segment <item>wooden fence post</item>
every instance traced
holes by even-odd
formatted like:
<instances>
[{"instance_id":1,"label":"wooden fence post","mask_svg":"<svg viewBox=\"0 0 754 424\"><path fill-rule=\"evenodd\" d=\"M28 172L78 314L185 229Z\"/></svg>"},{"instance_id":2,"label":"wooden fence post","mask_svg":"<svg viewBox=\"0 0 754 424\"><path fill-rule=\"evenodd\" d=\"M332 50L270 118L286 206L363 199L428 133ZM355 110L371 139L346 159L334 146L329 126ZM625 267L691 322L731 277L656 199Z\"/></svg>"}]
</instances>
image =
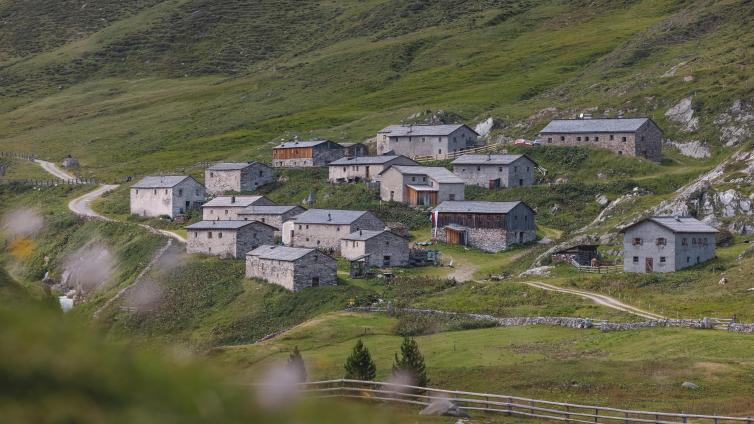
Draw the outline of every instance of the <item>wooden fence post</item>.
<instances>
[{"instance_id":1,"label":"wooden fence post","mask_svg":"<svg viewBox=\"0 0 754 424\"><path fill-rule=\"evenodd\" d=\"M628 412L624 412L624 424L628 424L629 422L628 416Z\"/></svg>"},{"instance_id":2,"label":"wooden fence post","mask_svg":"<svg viewBox=\"0 0 754 424\"><path fill-rule=\"evenodd\" d=\"M566 408L565 421L566 423L570 423L570 409L569 405L566 405L565 408Z\"/></svg>"},{"instance_id":3,"label":"wooden fence post","mask_svg":"<svg viewBox=\"0 0 754 424\"><path fill-rule=\"evenodd\" d=\"M507 415L510 416L512 415L512 399L513 398L509 397L508 398L507 409L508 407Z\"/></svg>"},{"instance_id":4,"label":"wooden fence post","mask_svg":"<svg viewBox=\"0 0 754 424\"><path fill-rule=\"evenodd\" d=\"M595 408L594 422L597 423L598 423L599 415L599 409Z\"/></svg>"}]
</instances>

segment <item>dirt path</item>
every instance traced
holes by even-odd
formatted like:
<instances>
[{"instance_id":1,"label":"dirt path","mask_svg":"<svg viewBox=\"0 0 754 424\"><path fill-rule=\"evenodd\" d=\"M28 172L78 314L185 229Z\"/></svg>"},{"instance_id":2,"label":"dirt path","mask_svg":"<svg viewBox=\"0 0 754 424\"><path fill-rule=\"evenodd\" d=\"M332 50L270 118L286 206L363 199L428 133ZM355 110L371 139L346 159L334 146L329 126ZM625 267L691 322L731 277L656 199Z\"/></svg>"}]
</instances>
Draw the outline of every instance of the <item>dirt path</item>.
<instances>
[{"instance_id":1,"label":"dirt path","mask_svg":"<svg viewBox=\"0 0 754 424\"><path fill-rule=\"evenodd\" d=\"M591 300L597 304L644 318L653 320L660 319L665 319L665 317L626 304L609 296L576 289L564 288L540 282L525 282L526 285L545 290L570 294Z\"/></svg>"},{"instance_id":2,"label":"dirt path","mask_svg":"<svg viewBox=\"0 0 754 424\"><path fill-rule=\"evenodd\" d=\"M77 177L73 175L68 172L61 169L54 163L38 159L34 159L34 162L40 165L44 170L52 175L57 178L64 180L77 180Z\"/></svg>"}]
</instances>

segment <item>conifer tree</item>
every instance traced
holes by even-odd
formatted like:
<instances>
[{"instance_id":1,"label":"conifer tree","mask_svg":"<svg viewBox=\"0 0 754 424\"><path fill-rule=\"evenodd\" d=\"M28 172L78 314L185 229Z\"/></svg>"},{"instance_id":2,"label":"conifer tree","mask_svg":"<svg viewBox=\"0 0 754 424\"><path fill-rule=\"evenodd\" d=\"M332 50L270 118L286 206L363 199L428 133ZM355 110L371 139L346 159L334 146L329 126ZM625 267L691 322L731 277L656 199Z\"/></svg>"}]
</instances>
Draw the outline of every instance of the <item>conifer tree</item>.
<instances>
[{"instance_id":1,"label":"conifer tree","mask_svg":"<svg viewBox=\"0 0 754 424\"><path fill-rule=\"evenodd\" d=\"M307 379L307 374L305 364L299 350L297 346L295 346L288 359L287 364L287 368L293 372L299 382L305 382Z\"/></svg>"},{"instance_id":2,"label":"conifer tree","mask_svg":"<svg viewBox=\"0 0 754 424\"><path fill-rule=\"evenodd\" d=\"M424 359L415 340L409 337L405 337L400 349L400 357L396 352L395 361L392 370L394 376L402 374L409 375L412 379L412 385L426 387L430 384L426 372Z\"/></svg>"},{"instance_id":3,"label":"conifer tree","mask_svg":"<svg viewBox=\"0 0 754 424\"><path fill-rule=\"evenodd\" d=\"M344 377L347 379L370 381L374 380L376 376L376 366L368 350L363 344L361 339L359 339L353 349L352 353L347 359L344 366L346 372Z\"/></svg>"}]
</instances>

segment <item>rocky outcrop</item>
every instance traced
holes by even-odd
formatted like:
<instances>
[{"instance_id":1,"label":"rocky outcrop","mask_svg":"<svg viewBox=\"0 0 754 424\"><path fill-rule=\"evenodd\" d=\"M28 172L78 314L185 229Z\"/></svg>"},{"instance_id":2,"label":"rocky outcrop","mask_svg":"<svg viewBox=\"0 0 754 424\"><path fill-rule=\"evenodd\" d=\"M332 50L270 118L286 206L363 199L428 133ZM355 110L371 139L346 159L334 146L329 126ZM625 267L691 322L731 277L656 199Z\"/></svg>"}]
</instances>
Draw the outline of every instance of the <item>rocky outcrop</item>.
<instances>
[{"instance_id":1,"label":"rocky outcrop","mask_svg":"<svg viewBox=\"0 0 754 424\"><path fill-rule=\"evenodd\" d=\"M490 117L475 125L474 129L480 136L484 137L490 134L493 129L501 128L502 124L500 121L492 117Z\"/></svg>"},{"instance_id":2,"label":"rocky outcrop","mask_svg":"<svg viewBox=\"0 0 754 424\"><path fill-rule=\"evenodd\" d=\"M697 130L699 125L699 118L694 116L694 112L692 106L692 97L686 97L666 111L665 116L672 121L681 124L682 131L689 132L693 132Z\"/></svg>"},{"instance_id":3,"label":"rocky outcrop","mask_svg":"<svg viewBox=\"0 0 754 424\"><path fill-rule=\"evenodd\" d=\"M722 113L716 118L714 122L719 128L721 141L727 146L735 146L748 139L754 136L754 108L750 105L740 100L736 100L727 112Z\"/></svg>"},{"instance_id":4,"label":"rocky outcrop","mask_svg":"<svg viewBox=\"0 0 754 424\"><path fill-rule=\"evenodd\" d=\"M711 152L707 144L701 141L695 140L684 142L679 142L671 140L666 140L665 144L678 150L682 155L698 159L710 158Z\"/></svg>"}]
</instances>

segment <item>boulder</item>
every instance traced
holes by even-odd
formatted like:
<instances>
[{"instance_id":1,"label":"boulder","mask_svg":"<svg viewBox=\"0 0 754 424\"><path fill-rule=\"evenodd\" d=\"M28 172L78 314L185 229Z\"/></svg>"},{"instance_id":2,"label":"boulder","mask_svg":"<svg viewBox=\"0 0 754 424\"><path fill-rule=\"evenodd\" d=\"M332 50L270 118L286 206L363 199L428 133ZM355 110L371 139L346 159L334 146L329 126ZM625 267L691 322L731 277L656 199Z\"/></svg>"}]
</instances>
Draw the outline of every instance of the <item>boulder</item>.
<instances>
[{"instance_id":1,"label":"boulder","mask_svg":"<svg viewBox=\"0 0 754 424\"><path fill-rule=\"evenodd\" d=\"M492 117L490 117L475 125L474 129L479 135L483 137L488 135L492 130L501 127L501 122Z\"/></svg>"},{"instance_id":2,"label":"boulder","mask_svg":"<svg viewBox=\"0 0 754 424\"><path fill-rule=\"evenodd\" d=\"M549 276L550 274L550 270L553 268L550 266L543 266L539 267L531 268L525 271L520 274L521 277L526 276Z\"/></svg>"},{"instance_id":3,"label":"boulder","mask_svg":"<svg viewBox=\"0 0 754 424\"><path fill-rule=\"evenodd\" d=\"M692 97L686 97L678 102L678 103L666 111L665 116L670 120L682 125L682 131L689 132L697 131L699 125L699 121L697 117L694 116L694 112L692 108Z\"/></svg>"},{"instance_id":4,"label":"boulder","mask_svg":"<svg viewBox=\"0 0 754 424\"><path fill-rule=\"evenodd\" d=\"M686 142L679 142L668 140L666 144L675 148L684 156L690 157L698 159L709 158L711 154L710 150L707 144L701 141L695 140L690 141Z\"/></svg>"},{"instance_id":5,"label":"boulder","mask_svg":"<svg viewBox=\"0 0 754 424\"><path fill-rule=\"evenodd\" d=\"M463 418L467 418L470 416L454 403L446 399L441 400L436 400L431 403L418 414L426 416L447 416Z\"/></svg>"},{"instance_id":6,"label":"boulder","mask_svg":"<svg viewBox=\"0 0 754 424\"><path fill-rule=\"evenodd\" d=\"M696 390L700 387L696 384L691 382L686 381L681 384L681 385L683 388L691 390Z\"/></svg>"},{"instance_id":7,"label":"boulder","mask_svg":"<svg viewBox=\"0 0 754 424\"><path fill-rule=\"evenodd\" d=\"M550 207L550 212L554 214L559 213L562 209L560 205L556 203Z\"/></svg>"},{"instance_id":8,"label":"boulder","mask_svg":"<svg viewBox=\"0 0 754 424\"><path fill-rule=\"evenodd\" d=\"M595 196L595 200L600 207L604 207L608 205L610 202L608 198L603 194L598 194L600 195Z\"/></svg>"}]
</instances>

